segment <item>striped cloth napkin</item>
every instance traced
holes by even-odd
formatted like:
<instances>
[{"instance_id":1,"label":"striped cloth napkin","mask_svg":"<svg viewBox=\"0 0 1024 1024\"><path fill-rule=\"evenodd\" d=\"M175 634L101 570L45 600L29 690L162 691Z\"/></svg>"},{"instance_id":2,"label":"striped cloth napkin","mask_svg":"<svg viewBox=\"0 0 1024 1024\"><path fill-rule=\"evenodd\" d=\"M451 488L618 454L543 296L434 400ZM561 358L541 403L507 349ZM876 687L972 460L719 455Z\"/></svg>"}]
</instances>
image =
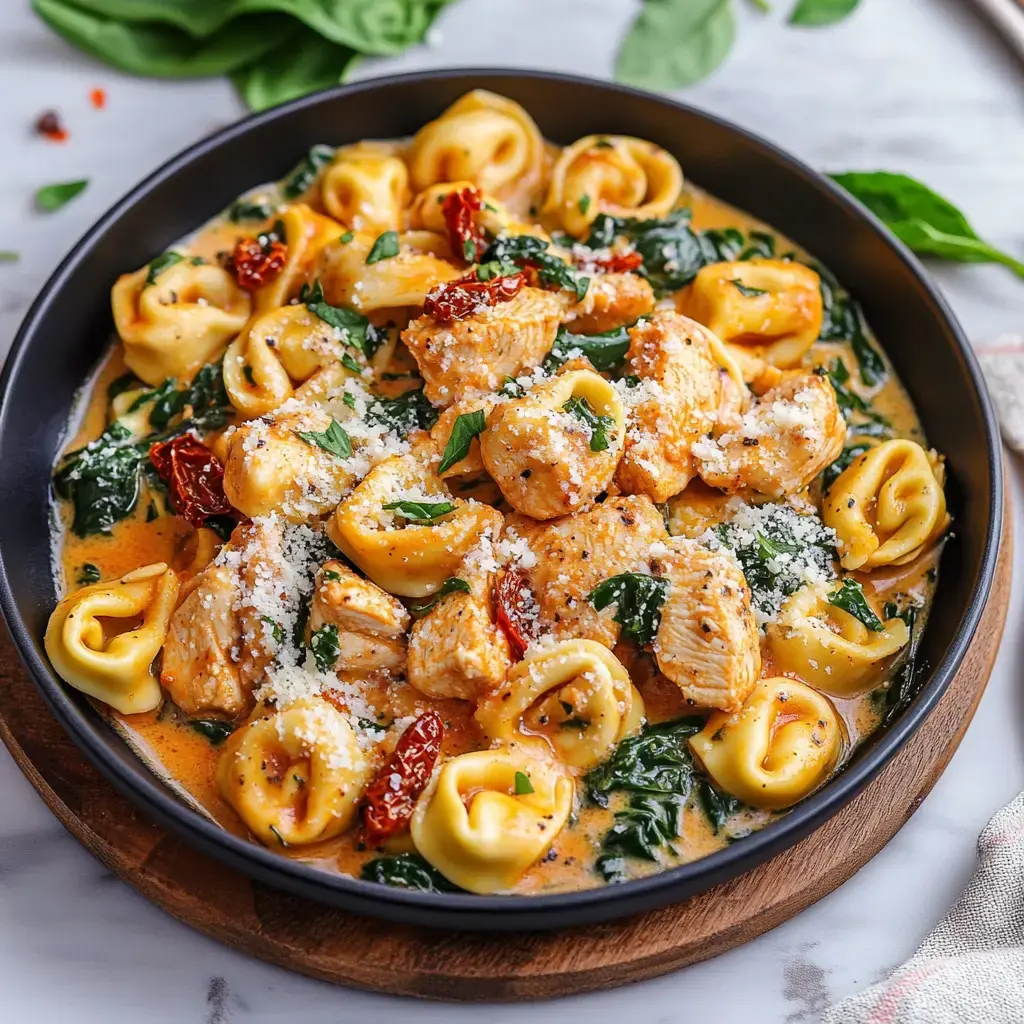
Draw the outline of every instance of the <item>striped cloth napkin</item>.
<instances>
[{"instance_id":1,"label":"striped cloth napkin","mask_svg":"<svg viewBox=\"0 0 1024 1024\"><path fill-rule=\"evenodd\" d=\"M821 1024L1024 1024L1024 792L994 816L978 838L979 867L962 895L909 961L879 983L833 1006L825 1013ZM1004 440L1015 452L1024 453L1024 334L1006 335L975 348L998 413Z\"/></svg>"}]
</instances>

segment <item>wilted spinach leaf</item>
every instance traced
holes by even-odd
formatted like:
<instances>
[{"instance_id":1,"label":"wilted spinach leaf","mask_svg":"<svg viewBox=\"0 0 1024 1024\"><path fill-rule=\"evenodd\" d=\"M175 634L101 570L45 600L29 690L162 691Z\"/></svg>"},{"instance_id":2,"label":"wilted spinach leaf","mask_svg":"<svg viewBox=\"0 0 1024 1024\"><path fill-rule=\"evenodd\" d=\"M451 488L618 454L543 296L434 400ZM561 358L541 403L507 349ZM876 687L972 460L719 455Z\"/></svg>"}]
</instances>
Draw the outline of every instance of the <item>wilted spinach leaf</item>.
<instances>
[{"instance_id":1,"label":"wilted spinach leaf","mask_svg":"<svg viewBox=\"0 0 1024 1024\"><path fill-rule=\"evenodd\" d=\"M622 634L633 639L642 646L653 641L661 622L661 610L670 588L670 580L639 573L623 573L602 581L587 597L597 611L616 603L617 609L612 621L622 624Z\"/></svg>"},{"instance_id":2,"label":"wilted spinach leaf","mask_svg":"<svg viewBox=\"0 0 1024 1024\"><path fill-rule=\"evenodd\" d=\"M369 404L366 414L367 422L382 425L392 429L404 438L415 429L430 430L437 421L439 414L426 397L422 388L416 388L405 392L395 398L377 397Z\"/></svg>"},{"instance_id":3,"label":"wilted spinach leaf","mask_svg":"<svg viewBox=\"0 0 1024 1024\"><path fill-rule=\"evenodd\" d=\"M397 887L429 892L451 892L462 891L442 875L419 854L406 853L376 858L363 865L360 876L364 880Z\"/></svg>"},{"instance_id":4,"label":"wilted spinach leaf","mask_svg":"<svg viewBox=\"0 0 1024 1024\"><path fill-rule=\"evenodd\" d=\"M598 372L614 372L621 368L630 344L630 340L626 326L600 334L571 334L564 325L559 327L551 350L543 364L544 371L549 374L554 374L570 357L577 350L582 353Z\"/></svg>"}]
</instances>

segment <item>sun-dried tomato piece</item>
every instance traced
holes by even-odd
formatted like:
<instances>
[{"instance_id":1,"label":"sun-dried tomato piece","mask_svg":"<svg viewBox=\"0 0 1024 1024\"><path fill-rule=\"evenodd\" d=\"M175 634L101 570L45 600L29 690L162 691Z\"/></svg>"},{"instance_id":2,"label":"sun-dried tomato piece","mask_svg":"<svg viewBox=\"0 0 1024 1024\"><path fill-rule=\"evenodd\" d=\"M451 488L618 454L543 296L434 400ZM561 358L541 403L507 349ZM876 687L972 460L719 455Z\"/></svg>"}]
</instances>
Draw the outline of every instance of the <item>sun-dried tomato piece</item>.
<instances>
[{"instance_id":1,"label":"sun-dried tomato piece","mask_svg":"<svg viewBox=\"0 0 1024 1024\"><path fill-rule=\"evenodd\" d=\"M362 808L362 823L367 843L376 847L393 835L407 829L417 800L427 785L439 757L444 731L443 723L439 714L432 710L423 713L404 731L391 755L381 768L366 790Z\"/></svg>"},{"instance_id":2,"label":"sun-dried tomato piece","mask_svg":"<svg viewBox=\"0 0 1024 1024\"><path fill-rule=\"evenodd\" d=\"M172 503L178 514L196 528L202 526L210 517L231 514L234 510L226 498L223 487L224 468L214 454L190 432L152 445L148 456L159 476L168 484Z\"/></svg>"},{"instance_id":3,"label":"sun-dried tomato piece","mask_svg":"<svg viewBox=\"0 0 1024 1024\"><path fill-rule=\"evenodd\" d=\"M519 569L507 569L500 578L495 589L496 611L497 623L507 637L514 659L520 660L536 633L535 619L528 615L528 611L534 602L525 574Z\"/></svg>"},{"instance_id":4,"label":"sun-dried tomato piece","mask_svg":"<svg viewBox=\"0 0 1024 1024\"><path fill-rule=\"evenodd\" d=\"M236 244L231 261L234 274L239 285L246 290L253 291L267 284L280 274L287 260L288 250L284 242L275 237L261 236L264 240L252 237L243 238Z\"/></svg>"},{"instance_id":5,"label":"sun-dried tomato piece","mask_svg":"<svg viewBox=\"0 0 1024 1024\"><path fill-rule=\"evenodd\" d=\"M438 324L447 324L467 318L482 308L509 301L521 290L525 283L524 274L518 273L481 282L472 274L448 283L439 284L427 294L424 304L424 312L434 317Z\"/></svg>"},{"instance_id":6,"label":"sun-dried tomato piece","mask_svg":"<svg viewBox=\"0 0 1024 1024\"><path fill-rule=\"evenodd\" d=\"M635 272L643 265L643 256L635 249L626 249L621 251L613 251L606 255L599 255L589 256L579 264L592 271L610 273Z\"/></svg>"},{"instance_id":7,"label":"sun-dried tomato piece","mask_svg":"<svg viewBox=\"0 0 1024 1024\"><path fill-rule=\"evenodd\" d=\"M442 213L448 230L449 240L454 252L458 254L469 264L476 262L486 246L481 229L476 225L474 217L483 207L481 192L473 187L467 187L459 191L450 192L444 198L442 205Z\"/></svg>"}]
</instances>

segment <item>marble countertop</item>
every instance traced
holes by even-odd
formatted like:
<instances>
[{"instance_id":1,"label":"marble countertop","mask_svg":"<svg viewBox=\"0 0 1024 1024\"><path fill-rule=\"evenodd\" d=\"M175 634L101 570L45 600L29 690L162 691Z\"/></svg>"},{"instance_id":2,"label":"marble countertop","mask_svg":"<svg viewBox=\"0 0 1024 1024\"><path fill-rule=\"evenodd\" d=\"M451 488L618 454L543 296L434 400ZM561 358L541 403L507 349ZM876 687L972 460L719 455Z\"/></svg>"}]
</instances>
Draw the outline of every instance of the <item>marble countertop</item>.
<instances>
[{"instance_id":1,"label":"marble countertop","mask_svg":"<svg viewBox=\"0 0 1024 1024\"><path fill-rule=\"evenodd\" d=\"M161 913L116 879L66 834L0 747L0 981L7 1020L243 1024L300 1019L305 1024L368 1024L398 1018L419 1022L542 1020L663 1022L756 1020L760 1024L812 1024L828 1003L882 977L911 952L957 894L973 869L975 837L991 814L1021 789L1024 772L1022 597L1018 586L1012 596L1006 635L987 693L957 755L917 814L879 856L840 889L780 928L715 960L635 987L543 1004L478 1008L416 1003L335 988L247 959L210 941ZM686 99L758 132L822 169L898 169L917 175L961 204L981 235L1019 254L1024 251L1021 169L1024 165L1024 70L963 0L865 0L856 16L832 31L795 30L737 0L742 30L728 62L715 77L688 92ZM130 79L92 62L51 35L22 4L7 2L0 18L0 248L21 251L20 263L0 265L0 353L4 352L37 290L72 243L119 195L173 153L243 113L228 83L218 80L173 83ZM464 0L444 12L435 41L397 59L365 63L359 76L430 67L500 64L609 76L616 43L636 8L623 0ZM934 266L935 276L974 340L1024 328L1024 284L999 267ZM87 193L56 215L40 216L31 210L31 195L40 184L79 177L92 179ZM62 110L72 137L60 147L32 135L35 116L51 106ZM1024 537L1024 475L1016 461L1011 467L1017 537ZM107 88L108 109L93 111L87 95L95 85ZM1014 575L1024 574L1024 544L1018 544Z\"/></svg>"}]
</instances>

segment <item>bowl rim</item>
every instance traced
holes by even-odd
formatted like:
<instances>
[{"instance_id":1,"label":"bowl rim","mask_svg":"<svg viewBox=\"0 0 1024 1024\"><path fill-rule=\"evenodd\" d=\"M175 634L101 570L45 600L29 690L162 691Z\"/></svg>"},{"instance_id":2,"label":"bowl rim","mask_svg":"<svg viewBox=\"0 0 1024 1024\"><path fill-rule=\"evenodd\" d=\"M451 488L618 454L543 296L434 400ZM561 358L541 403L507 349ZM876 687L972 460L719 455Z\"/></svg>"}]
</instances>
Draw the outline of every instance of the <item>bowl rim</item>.
<instances>
[{"instance_id":1,"label":"bowl rim","mask_svg":"<svg viewBox=\"0 0 1024 1024\"><path fill-rule=\"evenodd\" d=\"M437 925L448 926L454 916L465 919L510 913L526 927L548 925L528 920L566 912L566 924L585 919L585 908L604 907L595 920L631 913L644 906L673 902L672 891L703 875L713 876L708 887L741 873L796 842L838 812L892 758L936 706L961 663L978 624L991 587L1002 529L1003 491L1001 449L996 418L976 357L949 305L915 256L866 208L829 179L773 143L728 120L670 97L582 75L495 67L470 67L409 72L366 79L314 93L245 117L198 140L168 159L108 208L73 245L38 293L17 331L0 378L0 436L6 433L12 381L18 374L50 302L89 253L92 243L144 196L194 160L228 145L254 128L291 116L297 111L397 85L463 79L469 88L487 88L496 79L521 78L611 92L661 104L669 117L679 111L725 129L789 171L804 187L816 189L869 225L876 237L901 260L952 335L981 409L987 449L991 506L978 579L971 591L966 612L950 642L947 656L931 670L911 703L871 749L783 817L736 843L702 858L625 883L539 895L482 895L412 891L332 873L281 855L230 832L185 804L145 764L141 773L128 771L106 742L96 740L82 712L43 657L15 603L2 549L0 553L0 608L22 660L51 711L85 755L113 785L149 814L197 847L263 880L326 902L358 904L358 912L424 923L433 909L446 918ZM502 927L492 916L490 926Z\"/></svg>"}]
</instances>

